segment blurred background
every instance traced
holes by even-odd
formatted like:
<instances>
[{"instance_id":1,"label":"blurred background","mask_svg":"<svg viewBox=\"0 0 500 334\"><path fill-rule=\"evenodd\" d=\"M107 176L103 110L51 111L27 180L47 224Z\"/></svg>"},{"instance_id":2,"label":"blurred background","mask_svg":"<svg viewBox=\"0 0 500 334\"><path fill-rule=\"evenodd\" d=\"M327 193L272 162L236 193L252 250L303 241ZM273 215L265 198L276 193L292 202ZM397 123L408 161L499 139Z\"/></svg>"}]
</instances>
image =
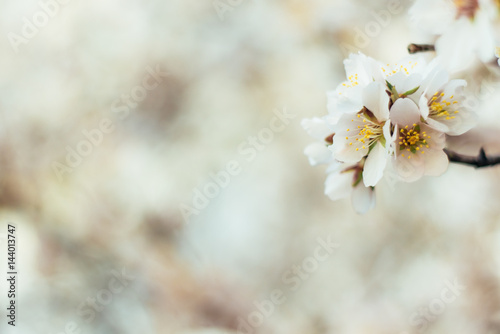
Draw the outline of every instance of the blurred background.
<instances>
[{"instance_id":1,"label":"blurred background","mask_svg":"<svg viewBox=\"0 0 500 334\"><path fill-rule=\"evenodd\" d=\"M7 325L6 311L1 312L0 333L162 333L197 334L252 333L320 334L325 333L500 333L500 231L499 227L500 167L480 170L452 164L445 175L408 184L387 181L377 186L377 208L365 216L355 215L349 200L332 202L324 194L325 166L311 167L302 151L312 140L299 125L302 119L326 114L326 93L345 78L342 60L356 50L385 62L393 62L406 55L408 43L423 41L408 20L408 1L314 0L266 1L262 0L178 1L143 0L72 1L0 1L2 29L0 60L0 233L2 278L7 276L6 225L16 225L18 279L16 328ZM477 100L481 128L451 142L459 152L475 154L483 144L489 153L500 153L497 74L480 65L468 75L470 92ZM0 280L0 310L7 308L7 281Z\"/></svg>"}]
</instances>

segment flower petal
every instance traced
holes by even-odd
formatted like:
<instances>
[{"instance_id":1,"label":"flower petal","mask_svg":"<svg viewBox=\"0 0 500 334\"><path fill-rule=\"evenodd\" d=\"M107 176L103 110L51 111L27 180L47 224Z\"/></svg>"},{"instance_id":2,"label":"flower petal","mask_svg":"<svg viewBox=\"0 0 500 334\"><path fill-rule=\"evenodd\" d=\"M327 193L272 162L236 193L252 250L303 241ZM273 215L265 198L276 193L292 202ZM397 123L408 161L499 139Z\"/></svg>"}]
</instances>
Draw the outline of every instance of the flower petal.
<instances>
[{"instance_id":1,"label":"flower petal","mask_svg":"<svg viewBox=\"0 0 500 334\"><path fill-rule=\"evenodd\" d=\"M379 122L386 121L389 117L389 97L386 91L385 84L378 82L371 82L363 91L363 102L364 106L370 110L375 116Z\"/></svg>"},{"instance_id":2,"label":"flower petal","mask_svg":"<svg viewBox=\"0 0 500 334\"><path fill-rule=\"evenodd\" d=\"M351 199L352 205L355 211L359 214L364 214L375 207L375 194L374 190L370 187L366 187L359 183L352 191Z\"/></svg>"},{"instance_id":3,"label":"flower petal","mask_svg":"<svg viewBox=\"0 0 500 334\"><path fill-rule=\"evenodd\" d=\"M461 109L459 113L454 114L455 118L447 122L446 124L449 129L446 133L453 136L460 135L468 131L472 128L477 124L477 115L474 113L465 109Z\"/></svg>"},{"instance_id":4,"label":"flower petal","mask_svg":"<svg viewBox=\"0 0 500 334\"><path fill-rule=\"evenodd\" d=\"M449 162L447 155L441 150L429 150L424 154L425 164L425 175L434 176L439 176L443 174L447 169Z\"/></svg>"},{"instance_id":5,"label":"flower petal","mask_svg":"<svg viewBox=\"0 0 500 334\"><path fill-rule=\"evenodd\" d=\"M329 162L332 160L333 156L332 152L328 148L326 144L317 142L309 145L304 149L304 154L307 155L310 163L313 166L320 164L324 164Z\"/></svg>"},{"instance_id":6,"label":"flower petal","mask_svg":"<svg viewBox=\"0 0 500 334\"><path fill-rule=\"evenodd\" d=\"M342 162L349 163L355 163L360 161L368 152L368 147L362 148L358 148L358 150L353 149L349 144L348 140L345 139L345 137L339 136L334 136L334 141L333 145L329 146L330 149L333 153L336 159Z\"/></svg>"},{"instance_id":7,"label":"flower petal","mask_svg":"<svg viewBox=\"0 0 500 334\"><path fill-rule=\"evenodd\" d=\"M398 72L388 77L387 80L389 82L394 86L399 94L402 94L413 89L421 86L422 80L422 75L419 73L413 73L409 75L404 74L402 69ZM412 97L417 94L413 94L408 97ZM420 88L416 91L416 92L420 91ZM408 70L406 67L403 69Z\"/></svg>"},{"instance_id":8,"label":"flower petal","mask_svg":"<svg viewBox=\"0 0 500 334\"><path fill-rule=\"evenodd\" d=\"M411 99L405 98L397 99L391 108L390 112L390 116L393 122L403 127L407 125L410 126L415 123L418 123L420 119L420 112L417 106Z\"/></svg>"},{"instance_id":9,"label":"flower petal","mask_svg":"<svg viewBox=\"0 0 500 334\"><path fill-rule=\"evenodd\" d=\"M428 74L427 78L423 80L423 85L425 89L426 95L431 96L435 93L441 90L445 84L449 81L449 75L447 71L436 66L436 70Z\"/></svg>"},{"instance_id":10,"label":"flower petal","mask_svg":"<svg viewBox=\"0 0 500 334\"><path fill-rule=\"evenodd\" d=\"M419 101L419 106L421 114L425 121L428 118L430 110L429 109L428 100L425 95L424 93L420 98Z\"/></svg>"},{"instance_id":11,"label":"flower petal","mask_svg":"<svg viewBox=\"0 0 500 334\"><path fill-rule=\"evenodd\" d=\"M363 171L363 182L366 187L375 186L378 182L383 176L384 170L387 164L388 154L386 148L384 148L380 142L377 142L374 147L369 154L366 160Z\"/></svg>"},{"instance_id":12,"label":"flower petal","mask_svg":"<svg viewBox=\"0 0 500 334\"><path fill-rule=\"evenodd\" d=\"M346 87L348 82L339 85L336 90L327 92L327 107L329 115L336 115L344 113L350 113L359 111L362 107L361 98L362 88L358 86L354 87Z\"/></svg>"},{"instance_id":13,"label":"flower petal","mask_svg":"<svg viewBox=\"0 0 500 334\"><path fill-rule=\"evenodd\" d=\"M427 141L429 145L432 149L442 150L445 146L446 142L446 137L444 133L438 130L434 129L429 126L425 124L421 124L421 130L426 132L428 136Z\"/></svg>"},{"instance_id":14,"label":"flower petal","mask_svg":"<svg viewBox=\"0 0 500 334\"><path fill-rule=\"evenodd\" d=\"M442 122L429 118L427 119L427 124L432 128L436 130L441 132L445 132L445 133L449 131L449 127L445 124Z\"/></svg>"},{"instance_id":15,"label":"flower petal","mask_svg":"<svg viewBox=\"0 0 500 334\"><path fill-rule=\"evenodd\" d=\"M337 104L336 102L335 108L337 113L355 113L359 111L363 108L362 100L358 97L351 98L347 96L343 95L340 95L337 99ZM329 112L332 108L331 105L330 107L329 105ZM362 92L358 89L355 90L360 92Z\"/></svg>"},{"instance_id":16,"label":"flower petal","mask_svg":"<svg viewBox=\"0 0 500 334\"><path fill-rule=\"evenodd\" d=\"M467 86L467 81L462 79L456 79L450 81L445 85L443 90L446 98L447 97L453 95L457 96L463 93L463 89Z\"/></svg>"},{"instance_id":17,"label":"flower petal","mask_svg":"<svg viewBox=\"0 0 500 334\"><path fill-rule=\"evenodd\" d=\"M421 178L424 174L425 170L424 161L419 155L415 155L409 160L406 155L404 158L402 155L399 155L394 162L394 166L396 171L401 179L406 182L412 182L416 181Z\"/></svg>"},{"instance_id":18,"label":"flower petal","mask_svg":"<svg viewBox=\"0 0 500 334\"><path fill-rule=\"evenodd\" d=\"M325 194L332 200L337 200L345 198L349 196L352 191L352 187L354 174L353 172L339 172L337 173L333 173L328 176L325 182Z\"/></svg>"},{"instance_id":19,"label":"flower petal","mask_svg":"<svg viewBox=\"0 0 500 334\"><path fill-rule=\"evenodd\" d=\"M311 137L320 140L324 140L325 138L333 133L331 126L323 119L315 117L311 119L304 119L301 121L301 125Z\"/></svg>"},{"instance_id":20,"label":"flower petal","mask_svg":"<svg viewBox=\"0 0 500 334\"><path fill-rule=\"evenodd\" d=\"M361 142L354 141L360 131L356 131L358 125L362 126L361 118L354 117L354 114L343 114L339 121L333 129L336 134L333 138L333 143L330 147L336 159L342 162L351 163L355 163L361 160L368 152L368 147L363 148Z\"/></svg>"},{"instance_id":21,"label":"flower petal","mask_svg":"<svg viewBox=\"0 0 500 334\"><path fill-rule=\"evenodd\" d=\"M327 168L326 171L327 174L335 173L339 173L344 170L346 169L346 164L343 163L338 161L339 160L332 159Z\"/></svg>"},{"instance_id":22,"label":"flower petal","mask_svg":"<svg viewBox=\"0 0 500 334\"><path fill-rule=\"evenodd\" d=\"M347 77L355 79L357 74L357 81L359 85L363 87L367 85L373 81L382 81L383 77L381 69L381 64L374 59L365 55L361 53L356 54L351 54L348 59L344 59L344 64L346 72Z\"/></svg>"}]
</instances>

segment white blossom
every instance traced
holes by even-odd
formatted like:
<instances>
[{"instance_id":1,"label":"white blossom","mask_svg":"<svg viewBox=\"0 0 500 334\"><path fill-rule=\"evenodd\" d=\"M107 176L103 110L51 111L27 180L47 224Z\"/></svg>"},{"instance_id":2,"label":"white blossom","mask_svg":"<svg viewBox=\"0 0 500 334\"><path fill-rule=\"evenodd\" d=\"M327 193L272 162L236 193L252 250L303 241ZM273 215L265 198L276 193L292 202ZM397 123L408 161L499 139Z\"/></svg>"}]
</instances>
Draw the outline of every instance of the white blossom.
<instances>
[{"instance_id":1,"label":"white blossom","mask_svg":"<svg viewBox=\"0 0 500 334\"><path fill-rule=\"evenodd\" d=\"M319 141L306 147L305 152L312 165L328 164L328 175L325 185L325 194L334 200L351 196L354 208L358 212L365 212L375 205L374 188L382 178L388 163L397 172L401 180L408 182L416 181L425 175L438 176L446 171L449 159L443 150L445 146L445 135L459 135L470 129L474 122L473 114L464 106L463 88L467 85L464 80L449 80L448 72L441 67L437 60L428 64L420 57L408 57L395 64L382 64L362 54L351 55L345 62L347 80L340 84L335 91L328 92L328 114L321 118L303 120L302 124L308 133Z\"/></svg>"},{"instance_id":2,"label":"white blossom","mask_svg":"<svg viewBox=\"0 0 500 334\"><path fill-rule=\"evenodd\" d=\"M354 210L360 214L364 214L375 206L375 197L373 187L365 187L361 179L363 168L358 164L346 164L335 159L332 152L328 147L327 142L331 140L332 127L337 121L337 118L326 116L322 118L303 119L302 125L307 132L313 137L320 140L307 146L304 152L308 157L311 165L328 164L329 166L327 170L328 176L325 183L325 193L330 199L335 200L346 198L350 196Z\"/></svg>"},{"instance_id":3,"label":"white blossom","mask_svg":"<svg viewBox=\"0 0 500 334\"><path fill-rule=\"evenodd\" d=\"M494 59L494 48L497 36L495 34L497 30L500 17L500 6L498 0L417 0L410 9L410 16L415 25L423 32L430 35L430 39L438 37L434 45L439 59L449 70L454 72L466 69L477 58L486 64Z\"/></svg>"},{"instance_id":4,"label":"white blossom","mask_svg":"<svg viewBox=\"0 0 500 334\"><path fill-rule=\"evenodd\" d=\"M360 214L364 214L370 210L375 206L375 195L373 187L366 187L361 181L362 167L359 165L349 165L342 163L336 165L332 165L329 169L329 174L325 182L325 194L332 200L338 200L350 197L352 205L355 211Z\"/></svg>"},{"instance_id":5,"label":"white blossom","mask_svg":"<svg viewBox=\"0 0 500 334\"><path fill-rule=\"evenodd\" d=\"M397 125L397 143L395 152L396 160L394 161L396 170L401 178L407 182L412 182L417 180L424 175L438 176L446 171L448 164L448 159L443 150L445 143L445 137L444 133L440 132L421 122L421 112L416 104L411 99L405 98L396 100L391 110L391 118L393 123Z\"/></svg>"}]
</instances>

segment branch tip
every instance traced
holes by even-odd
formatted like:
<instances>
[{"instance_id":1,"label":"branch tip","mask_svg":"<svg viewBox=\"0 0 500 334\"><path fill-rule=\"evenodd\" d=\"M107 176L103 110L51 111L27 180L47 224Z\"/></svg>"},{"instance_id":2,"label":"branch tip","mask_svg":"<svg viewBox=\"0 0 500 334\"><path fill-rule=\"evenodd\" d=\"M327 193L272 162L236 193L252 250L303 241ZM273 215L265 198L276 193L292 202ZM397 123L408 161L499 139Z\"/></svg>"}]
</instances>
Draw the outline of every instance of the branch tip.
<instances>
[{"instance_id":1,"label":"branch tip","mask_svg":"<svg viewBox=\"0 0 500 334\"><path fill-rule=\"evenodd\" d=\"M435 51L435 46L431 44L417 44L413 43L408 46L408 52L411 54L419 53L420 52Z\"/></svg>"},{"instance_id":2,"label":"branch tip","mask_svg":"<svg viewBox=\"0 0 500 334\"><path fill-rule=\"evenodd\" d=\"M463 155L452 151L448 149L444 149L444 151L447 155L450 162L458 163L473 166L476 168L480 168L494 166L500 163L500 156L488 157L485 152L484 148L481 148L478 155L476 157Z\"/></svg>"}]
</instances>

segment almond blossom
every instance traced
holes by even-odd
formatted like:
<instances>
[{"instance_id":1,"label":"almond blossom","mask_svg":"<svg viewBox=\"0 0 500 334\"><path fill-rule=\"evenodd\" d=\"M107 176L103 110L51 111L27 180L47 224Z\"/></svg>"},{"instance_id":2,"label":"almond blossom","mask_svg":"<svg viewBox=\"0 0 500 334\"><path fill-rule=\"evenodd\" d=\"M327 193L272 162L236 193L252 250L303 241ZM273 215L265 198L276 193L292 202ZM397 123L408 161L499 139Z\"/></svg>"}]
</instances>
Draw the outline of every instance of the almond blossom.
<instances>
[{"instance_id":1,"label":"almond blossom","mask_svg":"<svg viewBox=\"0 0 500 334\"><path fill-rule=\"evenodd\" d=\"M363 214L374 208L375 204L375 193L373 187L367 187L361 182L363 170L363 167L359 164L350 165L342 163L338 164L339 165L332 164L328 170L329 174L325 182L325 194L332 200L338 200L350 197L353 208L358 214Z\"/></svg>"},{"instance_id":2,"label":"almond blossom","mask_svg":"<svg viewBox=\"0 0 500 334\"><path fill-rule=\"evenodd\" d=\"M428 64L420 57L408 57L395 64L382 64L360 53L351 56L344 62L347 80L339 85L336 90L328 93L328 114L321 118L303 120L302 124L308 133L319 141L308 146L305 151L312 165L328 164L328 176L325 185L325 194L334 200L351 196L354 208L358 212L365 212L375 205L374 188L382 178L386 167L390 164L402 181L413 182L425 175L438 176L446 171L449 159L443 150L445 146L445 135L460 135L472 127L474 118L463 102L465 98L462 92L467 83L462 80L450 80L447 72L435 61Z\"/></svg>"},{"instance_id":3,"label":"almond blossom","mask_svg":"<svg viewBox=\"0 0 500 334\"><path fill-rule=\"evenodd\" d=\"M397 143L395 153L396 158L394 162L395 168L402 180L408 182L412 182L420 179L423 175L438 176L446 171L448 164L448 159L443 150L445 143L445 134L436 130L421 121L421 112L416 104L411 99L403 98L395 102L391 111L391 116L392 122L400 129L397 133ZM410 164L405 160L411 160Z\"/></svg>"},{"instance_id":4,"label":"almond blossom","mask_svg":"<svg viewBox=\"0 0 500 334\"><path fill-rule=\"evenodd\" d=\"M308 157L311 165L325 164L329 165L327 172L329 174L325 183L325 194L332 200L337 200L346 198L350 196L353 208L358 214L364 214L375 206L375 197L373 187L367 187L361 182L363 167L359 164L346 164L334 159L333 153L327 148L332 139L331 132L331 124L336 124L336 119L327 116L322 118L304 119L301 124L307 132L313 137L322 141L315 142L307 146L304 152Z\"/></svg>"},{"instance_id":5,"label":"almond blossom","mask_svg":"<svg viewBox=\"0 0 500 334\"><path fill-rule=\"evenodd\" d=\"M500 19L500 3L496 0L417 0L410 9L411 20L423 32L429 35L429 40L437 38L435 47L438 57L449 70L454 72L466 69L477 58L485 64L494 60L494 48L496 40L499 36L494 34L498 31L498 26Z\"/></svg>"}]
</instances>

